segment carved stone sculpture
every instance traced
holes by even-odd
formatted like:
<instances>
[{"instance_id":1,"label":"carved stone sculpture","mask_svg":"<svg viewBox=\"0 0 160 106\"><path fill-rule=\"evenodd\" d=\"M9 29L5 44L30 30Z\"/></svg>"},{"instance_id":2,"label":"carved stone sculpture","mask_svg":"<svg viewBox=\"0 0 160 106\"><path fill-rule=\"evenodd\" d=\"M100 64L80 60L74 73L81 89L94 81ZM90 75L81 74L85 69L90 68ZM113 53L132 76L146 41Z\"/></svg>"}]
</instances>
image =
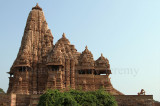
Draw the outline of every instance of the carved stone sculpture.
<instances>
[{"instance_id":1,"label":"carved stone sculpture","mask_svg":"<svg viewBox=\"0 0 160 106\"><path fill-rule=\"evenodd\" d=\"M144 89L141 89L141 92L138 92L138 95L145 95L145 93Z\"/></svg>"}]
</instances>

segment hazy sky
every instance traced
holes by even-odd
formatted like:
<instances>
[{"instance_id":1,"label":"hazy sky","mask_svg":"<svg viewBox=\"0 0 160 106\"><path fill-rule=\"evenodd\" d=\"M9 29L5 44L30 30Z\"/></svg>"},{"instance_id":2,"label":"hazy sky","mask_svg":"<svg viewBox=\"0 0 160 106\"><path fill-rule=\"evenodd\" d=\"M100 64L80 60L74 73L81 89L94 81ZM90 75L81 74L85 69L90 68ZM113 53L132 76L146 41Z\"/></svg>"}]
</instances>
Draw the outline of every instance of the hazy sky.
<instances>
[{"instance_id":1,"label":"hazy sky","mask_svg":"<svg viewBox=\"0 0 160 106\"><path fill-rule=\"evenodd\" d=\"M146 90L146 94L153 94L154 98L155 99L160 101L160 0L1 0L0 3L0 88L2 88L6 91L8 87L8 77L10 76L5 73L11 70L10 68L17 55L19 49L25 26L28 15L32 7L38 2L43 9L48 25L51 30L54 37L54 45L58 39L61 38L63 32L65 32L66 36L79 52L84 51L86 44L96 60L99 57L101 53L109 59L112 71L111 80L112 83L115 88L125 94L130 95L135 95L142 89Z\"/></svg>"}]
</instances>

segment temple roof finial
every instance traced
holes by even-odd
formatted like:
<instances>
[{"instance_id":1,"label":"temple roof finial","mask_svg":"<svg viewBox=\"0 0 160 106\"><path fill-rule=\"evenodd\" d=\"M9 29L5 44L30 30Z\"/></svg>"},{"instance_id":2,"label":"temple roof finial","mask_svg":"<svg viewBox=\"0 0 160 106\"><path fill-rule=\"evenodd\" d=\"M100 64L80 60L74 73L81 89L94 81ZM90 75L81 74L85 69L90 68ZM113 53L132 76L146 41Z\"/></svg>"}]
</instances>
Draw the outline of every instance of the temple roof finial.
<instances>
[{"instance_id":1,"label":"temple roof finial","mask_svg":"<svg viewBox=\"0 0 160 106\"><path fill-rule=\"evenodd\" d=\"M64 32L63 31L62 37L66 37Z\"/></svg>"},{"instance_id":2,"label":"temple roof finial","mask_svg":"<svg viewBox=\"0 0 160 106\"><path fill-rule=\"evenodd\" d=\"M38 2L35 7L32 8L33 11L34 9L37 10L41 10L42 12L42 8L39 6Z\"/></svg>"},{"instance_id":3,"label":"temple roof finial","mask_svg":"<svg viewBox=\"0 0 160 106\"><path fill-rule=\"evenodd\" d=\"M101 53L101 57L103 57L103 53Z\"/></svg>"},{"instance_id":4,"label":"temple roof finial","mask_svg":"<svg viewBox=\"0 0 160 106\"><path fill-rule=\"evenodd\" d=\"M36 4L37 8L39 6L37 2Z\"/></svg>"},{"instance_id":5,"label":"temple roof finial","mask_svg":"<svg viewBox=\"0 0 160 106\"><path fill-rule=\"evenodd\" d=\"M87 44L85 48L86 49L88 49Z\"/></svg>"}]
</instances>

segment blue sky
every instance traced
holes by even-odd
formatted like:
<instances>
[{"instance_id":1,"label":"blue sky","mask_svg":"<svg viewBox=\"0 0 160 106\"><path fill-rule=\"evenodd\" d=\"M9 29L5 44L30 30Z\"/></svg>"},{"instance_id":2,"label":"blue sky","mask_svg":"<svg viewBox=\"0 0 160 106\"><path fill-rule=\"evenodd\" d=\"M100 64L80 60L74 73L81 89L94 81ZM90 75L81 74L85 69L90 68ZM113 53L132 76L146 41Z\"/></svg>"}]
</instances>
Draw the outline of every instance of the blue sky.
<instances>
[{"instance_id":1,"label":"blue sky","mask_svg":"<svg viewBox=\"0 0 160 106\"><path fill-rule=\"evenodd\" d=\"M114 87L125 94L131 95L135 95L143 88L146 92L146 94L153 94L155 100L160 101L160 0L92 0L25 0L27 1L21 0L1 0L0 3L0 47L0 88L2 88L6 91L8 87L8 79L9 75L5 74L10 70L10 68L17 55L19 49L25 26L28 15L32 7L38 2L43 9L48 25L51 30L54 37L54 45L58 39L61 38L63 32L65 32L66 36L79 52L83 51L87 44L88 48L92 53L95 60L99 57L101 53L109 59L112 71L111 80Z\"/></svg>"}]
</instances>

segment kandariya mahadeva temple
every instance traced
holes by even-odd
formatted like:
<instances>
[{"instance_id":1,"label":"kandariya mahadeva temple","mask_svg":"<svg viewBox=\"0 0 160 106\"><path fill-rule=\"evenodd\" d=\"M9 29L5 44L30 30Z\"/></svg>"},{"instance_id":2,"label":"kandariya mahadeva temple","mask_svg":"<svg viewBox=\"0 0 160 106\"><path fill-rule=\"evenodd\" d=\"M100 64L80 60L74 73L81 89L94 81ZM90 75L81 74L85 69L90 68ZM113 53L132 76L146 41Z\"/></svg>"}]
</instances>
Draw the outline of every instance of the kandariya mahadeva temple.
<instances>
[{"instance_id":1,"label":"kandariya mahadeva temple","mask_svg":"<svg viewBox=\"0 0 160 106\"><path fill-rule=\"evenodd\" d=\"M110 67L109 60L102 55L96 60L93 59L93 55L86 45L86 47L82 53L77 51L74 45L70 43L64 32L61 37L54 45L53 42L54 38L49 28L47 23L43 12L41 6L40 8L38 4L32 8L31 12L30 12L27 20L26 25L22 39L20 48L17 57L14 62L8 74L10 75L9 80L9 87L6 95L0 95L0 104L6 105L17 106L31 106L36 105L39 97L45 90L50 89L58 89L67 90L71 88L74 89L81 89L85 91L93 91L99 89L103 87L105 90L113 95L115 95L119 104L123 104L126 103L125 98L131 99L127 97L112 86L109 76L112 73ZM150 105L152 102L148 101L148 97L152 99L152 95L147 96L141 95L138 98L144 97L147 101ZM131 95L132 99L137 99L137 94L136 97L132 96Z\"/></svg>"},{"instance_id":2,"label":"kandariya mahadeva temple","mask_svg":"<svg viewBox=\"0 0 160 106\"><path fill-rule=\"evenodd\" d=\"M10 75L9 80L9 84L8 93L25 94L32 94L38 92L42 92L47 89L66 89L70 88L74 89L78 89L89 90L94 90L99 89L103 87L109 92L116 95L121 95L123 94L114 89L110 81L109 76L111 74L110 65L108 59L102 55L96 60L93 59L93 55L86 46L84 51L81 53L77 51L74 45L70 44L70 41L66 37L64 32L61 38L57 41L55 45L53 45L53 36L50 29L49 29L45 18L42 9L37 4L29 14L26 25L19 52L16 59L13 64L9 73Z\"/></svg>"}]
</instances>

